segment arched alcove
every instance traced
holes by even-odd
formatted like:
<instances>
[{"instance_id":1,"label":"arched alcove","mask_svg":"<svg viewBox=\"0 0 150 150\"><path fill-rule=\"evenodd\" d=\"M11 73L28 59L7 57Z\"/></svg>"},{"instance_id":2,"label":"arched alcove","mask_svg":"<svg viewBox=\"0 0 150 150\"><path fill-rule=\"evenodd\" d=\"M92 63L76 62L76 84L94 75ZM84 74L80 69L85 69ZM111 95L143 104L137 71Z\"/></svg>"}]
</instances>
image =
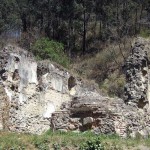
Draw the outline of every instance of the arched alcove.
<instances>
[{"instance_id":1,"label":"arched alcove","mask_svg":"<svg viewBox=\"0 0 150 150\"><path fill-rule=\"evenodd\" d=\"M69 92L76 84L76 79L72 76L70 76L68 80L68 86Z\"/></svg>"}]
</instances>

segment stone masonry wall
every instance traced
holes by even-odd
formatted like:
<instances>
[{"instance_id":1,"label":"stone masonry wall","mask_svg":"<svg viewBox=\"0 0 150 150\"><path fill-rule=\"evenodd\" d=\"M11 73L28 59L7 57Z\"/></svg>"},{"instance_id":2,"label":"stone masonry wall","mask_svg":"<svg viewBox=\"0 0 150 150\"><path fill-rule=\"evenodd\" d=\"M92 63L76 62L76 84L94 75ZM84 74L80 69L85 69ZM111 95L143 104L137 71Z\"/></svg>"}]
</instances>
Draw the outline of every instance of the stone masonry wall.
<instances>
[{"instance_id":1,"label":"stone masonry wall","mask_svg":"<svg viewBox=\"0 0 150 150\"><path fill-rule=\"evenodd\" d=\"M125 138L128 136L135 138L136 136L140 134L144 137L148 137L150 134L150 113L145 110L143 110L133 106L124 104L123 100L119 99L114 99L106 98L102 100L100 101L102 102L97 102L93 99L94 103L85 101L84 99L78 99L80 100L74 102L72 101L71 107L67 110L52 113L51 125L51 129L52 127L53 131L57 130L65 132L71 131L76 132L78 132L90 130L96 134L117 134L122 137ZM87 96L86 99L90 99ZM85 102L84 104L81 102Z\"/></svg>"},{"instance_id":2,"label":"stone masonry wall","mask_svg":"<svg viewBox=\"0 0 150 150\"><path fill-rule=\"evenodd\" d=\"M9 107L9 101L7 95L6 95L4 87L0 84L0 130L4 129L7 130L9 129L9 109L10 105Z\"/></svg>"},{"instance_id":3,"label":"stone masonry wall","mask_svg":"<svg viewBox=\"0 0 150 150\"><path fill-rule=\"evenodd\" d=\"M137 39L132 49L132 52L126 61L125 65L126 79L125 93L124 98L126 103L131 104L131 103L134 104L140 108L143 108L145 105L149 103L147 93L149 84L148 79L149 81L149 69L148 67L149 63L148 56L147 54L148 50L145 45L145 41L143 39L139 38L140 39Z\"/></svg>"}]
</instances>

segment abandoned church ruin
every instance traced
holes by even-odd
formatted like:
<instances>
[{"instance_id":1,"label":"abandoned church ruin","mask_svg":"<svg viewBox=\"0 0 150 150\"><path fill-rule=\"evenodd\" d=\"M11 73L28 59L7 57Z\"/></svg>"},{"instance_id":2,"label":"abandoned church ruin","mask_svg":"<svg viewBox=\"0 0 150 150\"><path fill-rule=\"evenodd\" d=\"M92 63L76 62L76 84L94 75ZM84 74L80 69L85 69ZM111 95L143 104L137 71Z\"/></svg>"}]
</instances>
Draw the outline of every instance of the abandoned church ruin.
<instances>
[{"instance_id":1,"label":"abandoned church ruin","mask_svg":"<svg viewBox=\"0 0 150 150\"><path fill-rule=\"evenodd\" d=\"M68 131L72 131L76 132L90 130L97 134L110 134L115 133L123 137L131 136L134 137L138 133L145 137L150 136L150 115L149 108L150 98L149 79L150 81L149 72L149 62L148 60L149 44L146 40L139 38L132 47L131 53L124 66L124 69L127 81L125 87L124 99L105 97L100 94L95 86L90 84L83 80L76 77L63 68L46 60L37 62L32 55L32 54L17 47L8 46L1 50L0 63L0 129L6 129L12 131L40 134L46 131L50 128L66 132Z\"/></svg>"}]
</instances>

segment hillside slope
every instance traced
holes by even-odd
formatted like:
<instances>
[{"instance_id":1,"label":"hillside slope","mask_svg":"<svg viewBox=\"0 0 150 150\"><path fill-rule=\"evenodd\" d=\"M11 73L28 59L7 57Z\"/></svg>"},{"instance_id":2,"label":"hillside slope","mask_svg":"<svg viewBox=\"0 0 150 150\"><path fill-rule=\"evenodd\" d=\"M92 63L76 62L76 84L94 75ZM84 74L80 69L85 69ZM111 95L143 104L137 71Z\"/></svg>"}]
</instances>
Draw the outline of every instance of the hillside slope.
<instances>
[{"instance_id":1,"label":"hillside slope","mask_svg":"<svg viewBox=\"0 0 150 150\"><path fill-rule=\"evenodd\" d=\"M93 55L90 54L83 57L77 59L72 65L71 69L80 76L90 81L95 82L99 85L100 90L104 95L108 95L112 97L119 96L117 97L123 98L124 88L126 81L125 77L125 73L123 67L129 55L131 54L132 48L134 45L134 43L137 38L133 38L127 37L125 39L124 37L120 43L116 42L117 43L108 43L102 50L97 53ZM140 38L142 39L148 43L149 43L150 39L148 38ZM148 58L150 58L150 52L148 52ZM149 46L150 48L150 44L148 44Z\"/></svg>"}]
</instances>

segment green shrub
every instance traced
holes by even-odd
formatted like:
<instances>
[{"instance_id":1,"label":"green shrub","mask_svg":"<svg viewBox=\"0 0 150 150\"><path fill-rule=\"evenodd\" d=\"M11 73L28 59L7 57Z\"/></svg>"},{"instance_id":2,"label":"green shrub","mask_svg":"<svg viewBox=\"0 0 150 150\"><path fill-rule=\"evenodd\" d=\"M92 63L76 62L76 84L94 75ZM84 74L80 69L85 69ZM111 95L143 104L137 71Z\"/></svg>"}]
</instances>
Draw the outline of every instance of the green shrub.
<instances>
[{"instance_id":1,"label":"green shrub","mask_svg":"<svg viewBox=\"0 0 150 150\"><path fill-rule=\"evenodd\" d=\"M49 150L49 144L48 137L44 136L41 137L35 136L33 140L34 146L39 150Z\"/></svg>"},{"instance_id":2,"label":"green shrub","mask_svg":"<svg viewBox=\"0 0 150 150\"><path fill-rule=\"evenodd\" d=\"M54 150L60 150L61 149L60 146L61 148L60 144L56 143L57 144L53 144L53 146Z\"/></svg>"},{"instance_id":3,"label":"green shrub","mask_svg":"<svg viewBox=\"0 0 150 150\"><path fill-rule=\"evenodd\" d=\"M50 60L60 64L64 66L65 67L67 67L69 65L69 61L68 57L64 54L64 48L63 44L52 40L50 40L47 38L42 38L38 40L31 46L31 51L35 54L36 58L41 59L50 59Z\"/></svg>"},{"instance_id":4,"label":"green shrub","mask_svg":"<svg viewBox=\"0 0 150 150\"><path fill-rule=\"evenodd\" d=\"M88 140L87 142L80 146L79 150L104 150L104 147L101 143L99 138L94 138L96 139Z\"/></svg>"},{"instance_id":5,"label":"green shrub","mask_svg":"<svg viewBox=\"0 0 150 150\"><path fill-rule=\"evenodd\" d=\"M140 31L140 36L145 37L143 38L147 38L150 37L150 29L144 29Z\"/></svg>"},{"instance_id":6,"label":"green shrub","mask_svg":"<svg viewBox=\"0 0 150 150\"><path fill-rule=\"evenodd\" d=\"M114 72L114 73L110 75L107 79L106 78L101 86L100 86L104 92L108 94L108 95L113 97L116 96L120 97L122 98L123 96L125 83L125 79L124 75L120 75L116 72Z\"/></svg>"}]
</instances>

